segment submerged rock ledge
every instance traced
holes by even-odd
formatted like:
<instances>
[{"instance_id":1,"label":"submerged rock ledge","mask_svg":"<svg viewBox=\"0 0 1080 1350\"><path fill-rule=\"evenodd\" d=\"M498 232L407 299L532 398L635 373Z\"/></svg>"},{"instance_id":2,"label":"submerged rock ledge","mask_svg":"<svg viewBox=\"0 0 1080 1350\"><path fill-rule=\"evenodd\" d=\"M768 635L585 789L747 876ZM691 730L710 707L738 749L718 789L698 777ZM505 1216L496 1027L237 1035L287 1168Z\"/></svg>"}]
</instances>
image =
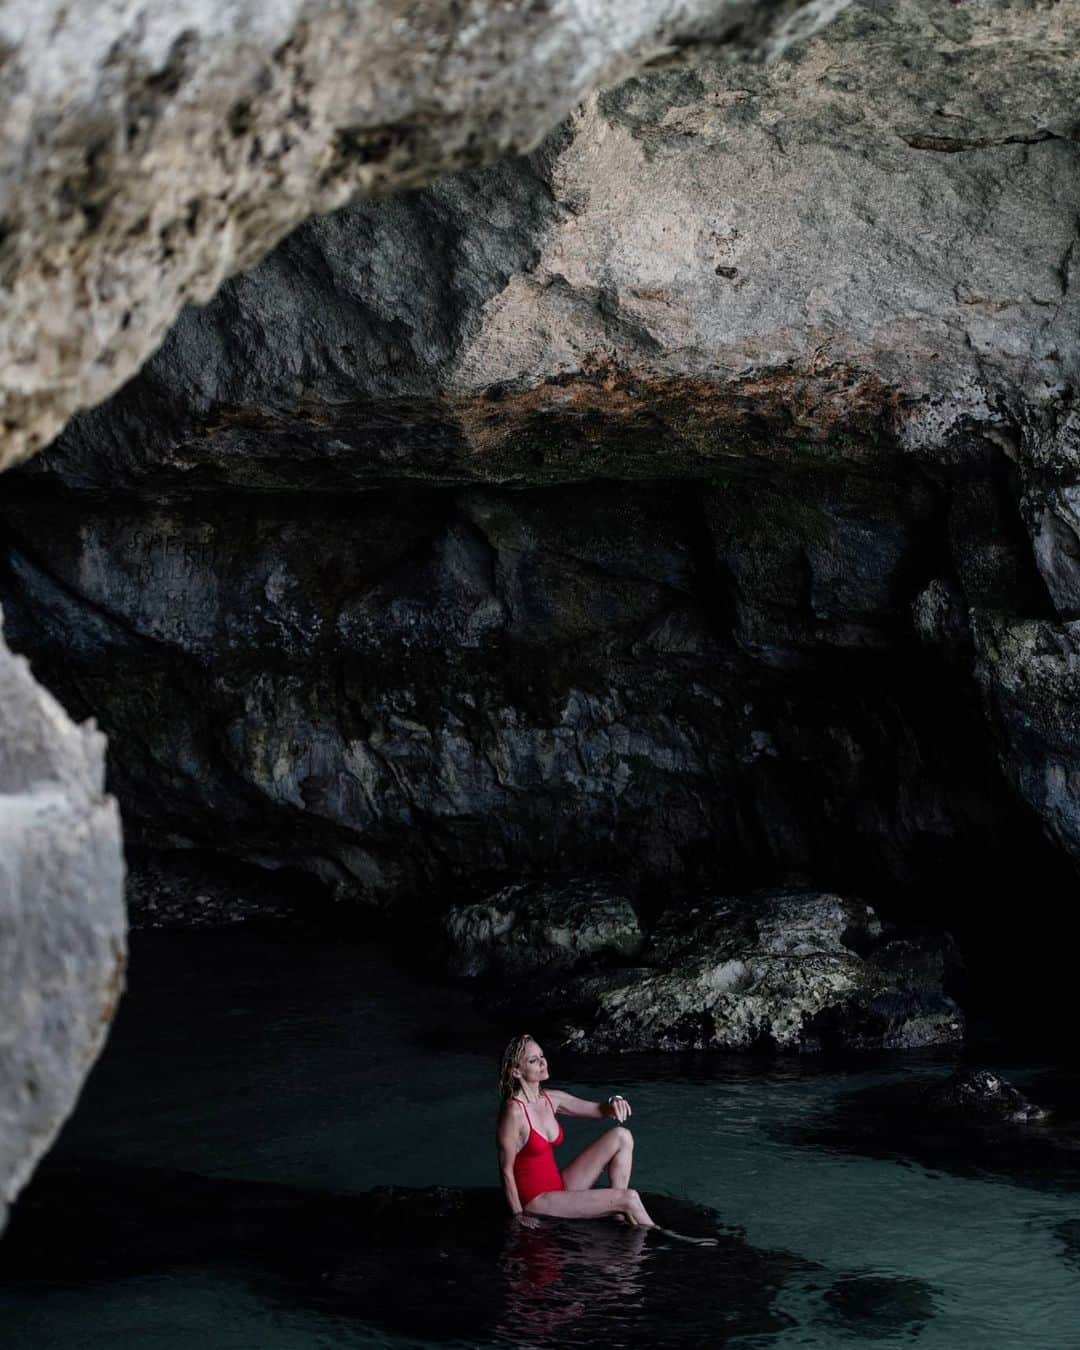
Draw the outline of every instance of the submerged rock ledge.
<instances>
[{"instance_id":1,"label":"submerged rock ledge","mask_svg":"<svg viewBox=\"0 0 1080 1350\"><path fill-rule=\"evenodd\" d=\"M477 1344L499 1341L520 1344L526 1322L529 1346L597 1345L698 1347L778 1331L790 1324L778 1301L794 1280L824 1326L849 1332L878 1328L912 1334L936 1313L936 1291L919 1281L827 1269L787 1252L754 1247L712 1211L671 1197L644 1194L658 1221L681 1232L716 1238L717 1246L697 1247L609 1222L546 1222L536 1231L510 1224L498 1190L386 1188L354 1196L89 1162L47 1166L15 1217L2 1284L18 1288L111 1282L193 1266L244 1282L254 1295L283 1310L300 1309L334 1319L334 1326L377 1327L391 1335ZM69 1219L73 1206L94 1219L95 1241L89 1245Z\"/></svg>"}]
</instances>

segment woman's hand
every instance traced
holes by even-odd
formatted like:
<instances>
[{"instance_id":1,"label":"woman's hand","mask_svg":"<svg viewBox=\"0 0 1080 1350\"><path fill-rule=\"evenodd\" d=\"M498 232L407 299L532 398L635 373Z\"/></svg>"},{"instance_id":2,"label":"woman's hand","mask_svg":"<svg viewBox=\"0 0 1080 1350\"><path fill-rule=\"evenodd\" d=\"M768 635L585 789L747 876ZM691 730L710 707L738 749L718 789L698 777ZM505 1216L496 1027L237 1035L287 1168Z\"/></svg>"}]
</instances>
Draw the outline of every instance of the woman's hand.
<instances>
[{"instance_id":1,"label":"woman's hand","mask_svg":"<svg viewBox=\"0 0 1080 1350\"><path fill-rule=\"evenodd\" d=\"M607 1102L607 1112L611 1118L623 1123L629 1118L632 1113L629 1101L620 1094L614 1094Z\"/></svg>"},{"instance_id":2,"label":"woman's hand","mask_svg":"<svg viewBox=\"0 0 1080 1350\"><path fill-rule=\"evenodd\" d=\"M514 1215L514 1220L519 1226L532 1229L537 1229L542 1227L542 1221L536 1217L521 1211Z\"/></svg>"}]
</instances>

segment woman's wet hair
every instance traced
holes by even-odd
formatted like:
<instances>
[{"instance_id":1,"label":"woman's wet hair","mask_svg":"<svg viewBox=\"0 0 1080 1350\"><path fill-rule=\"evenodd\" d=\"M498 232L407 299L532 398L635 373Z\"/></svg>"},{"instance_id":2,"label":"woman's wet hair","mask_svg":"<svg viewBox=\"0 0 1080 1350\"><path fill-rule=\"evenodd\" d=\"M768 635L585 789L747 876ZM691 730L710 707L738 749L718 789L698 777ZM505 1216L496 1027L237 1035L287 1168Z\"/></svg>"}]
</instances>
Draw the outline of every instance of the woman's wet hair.
<instances>
[{"instance_id":1,"label":"woman's wet hair","mask_svg":"<svg viewBox=\"0 0 1080 1350\"><path fill-rule=\"evenodd\" d=\"M499 1093L500 1101L508 1101L513 1095L517 1086L513 1073L527 1044L535 1038L529 1033L524 1033L513 1038L506 1047L502 1057L499 1073Z\"/></svg>"}]
</instances>

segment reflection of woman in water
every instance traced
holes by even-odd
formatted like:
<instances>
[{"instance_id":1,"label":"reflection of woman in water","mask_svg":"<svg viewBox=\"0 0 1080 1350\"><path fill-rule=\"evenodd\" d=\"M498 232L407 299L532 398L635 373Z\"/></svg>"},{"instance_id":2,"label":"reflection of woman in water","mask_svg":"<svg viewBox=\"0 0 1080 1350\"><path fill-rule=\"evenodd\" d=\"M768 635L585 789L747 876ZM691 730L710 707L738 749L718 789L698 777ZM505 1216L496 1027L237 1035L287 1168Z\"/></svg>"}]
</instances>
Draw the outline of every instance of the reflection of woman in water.
<instances>
[{"instance_id":1,"label":"reflection of woman in water","mask_svg":"<svg viewBox=\"0 0 1080 1350\"><path fill-rule=\"evenodd\" d=\"M562 1091L541 1088L550 1075L542 1050L532 1037L524 1034L511 1041L503 1056L499 1081L501 1108L497 1128L497 1147L503 1187L511 1212L526 1224L532 1216L591 1218L619 1215L636 1227L655 1227L636 1190L629 1188L634 1138L623 1123L631 1114L629 1102L618 1094L605 1103L589 1102ZM552 1150L564 1140L558 1114L595 1119L610 1118L620 1123L589 1144L566 1168L559 1169ZM610 1188L593 1189L605 1167L608 1172Z\"/></svg>"}]
</instances>

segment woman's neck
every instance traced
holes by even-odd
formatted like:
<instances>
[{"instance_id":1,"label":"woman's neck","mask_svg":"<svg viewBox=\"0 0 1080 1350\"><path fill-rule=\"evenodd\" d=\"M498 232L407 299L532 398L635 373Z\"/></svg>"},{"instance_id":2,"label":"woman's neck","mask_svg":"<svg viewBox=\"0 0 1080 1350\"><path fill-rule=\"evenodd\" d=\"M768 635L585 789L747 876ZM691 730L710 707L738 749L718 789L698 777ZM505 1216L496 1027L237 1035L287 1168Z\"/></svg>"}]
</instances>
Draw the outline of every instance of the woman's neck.
<instances>
[{"instance_id":1,"label":"woman's neck","mask_svg":"<svg viewBox=\"0 0 1080 1350\"><path fill-rule=\"evenodd\" d=\"M524 1084L520 1084L514 1095L520 1096L529 1104L534 1104L540 1100L542 1093L538 1086L535 1090L535 1095L531 1095L529 1090Z\"/></svg>"}]
</instances>

